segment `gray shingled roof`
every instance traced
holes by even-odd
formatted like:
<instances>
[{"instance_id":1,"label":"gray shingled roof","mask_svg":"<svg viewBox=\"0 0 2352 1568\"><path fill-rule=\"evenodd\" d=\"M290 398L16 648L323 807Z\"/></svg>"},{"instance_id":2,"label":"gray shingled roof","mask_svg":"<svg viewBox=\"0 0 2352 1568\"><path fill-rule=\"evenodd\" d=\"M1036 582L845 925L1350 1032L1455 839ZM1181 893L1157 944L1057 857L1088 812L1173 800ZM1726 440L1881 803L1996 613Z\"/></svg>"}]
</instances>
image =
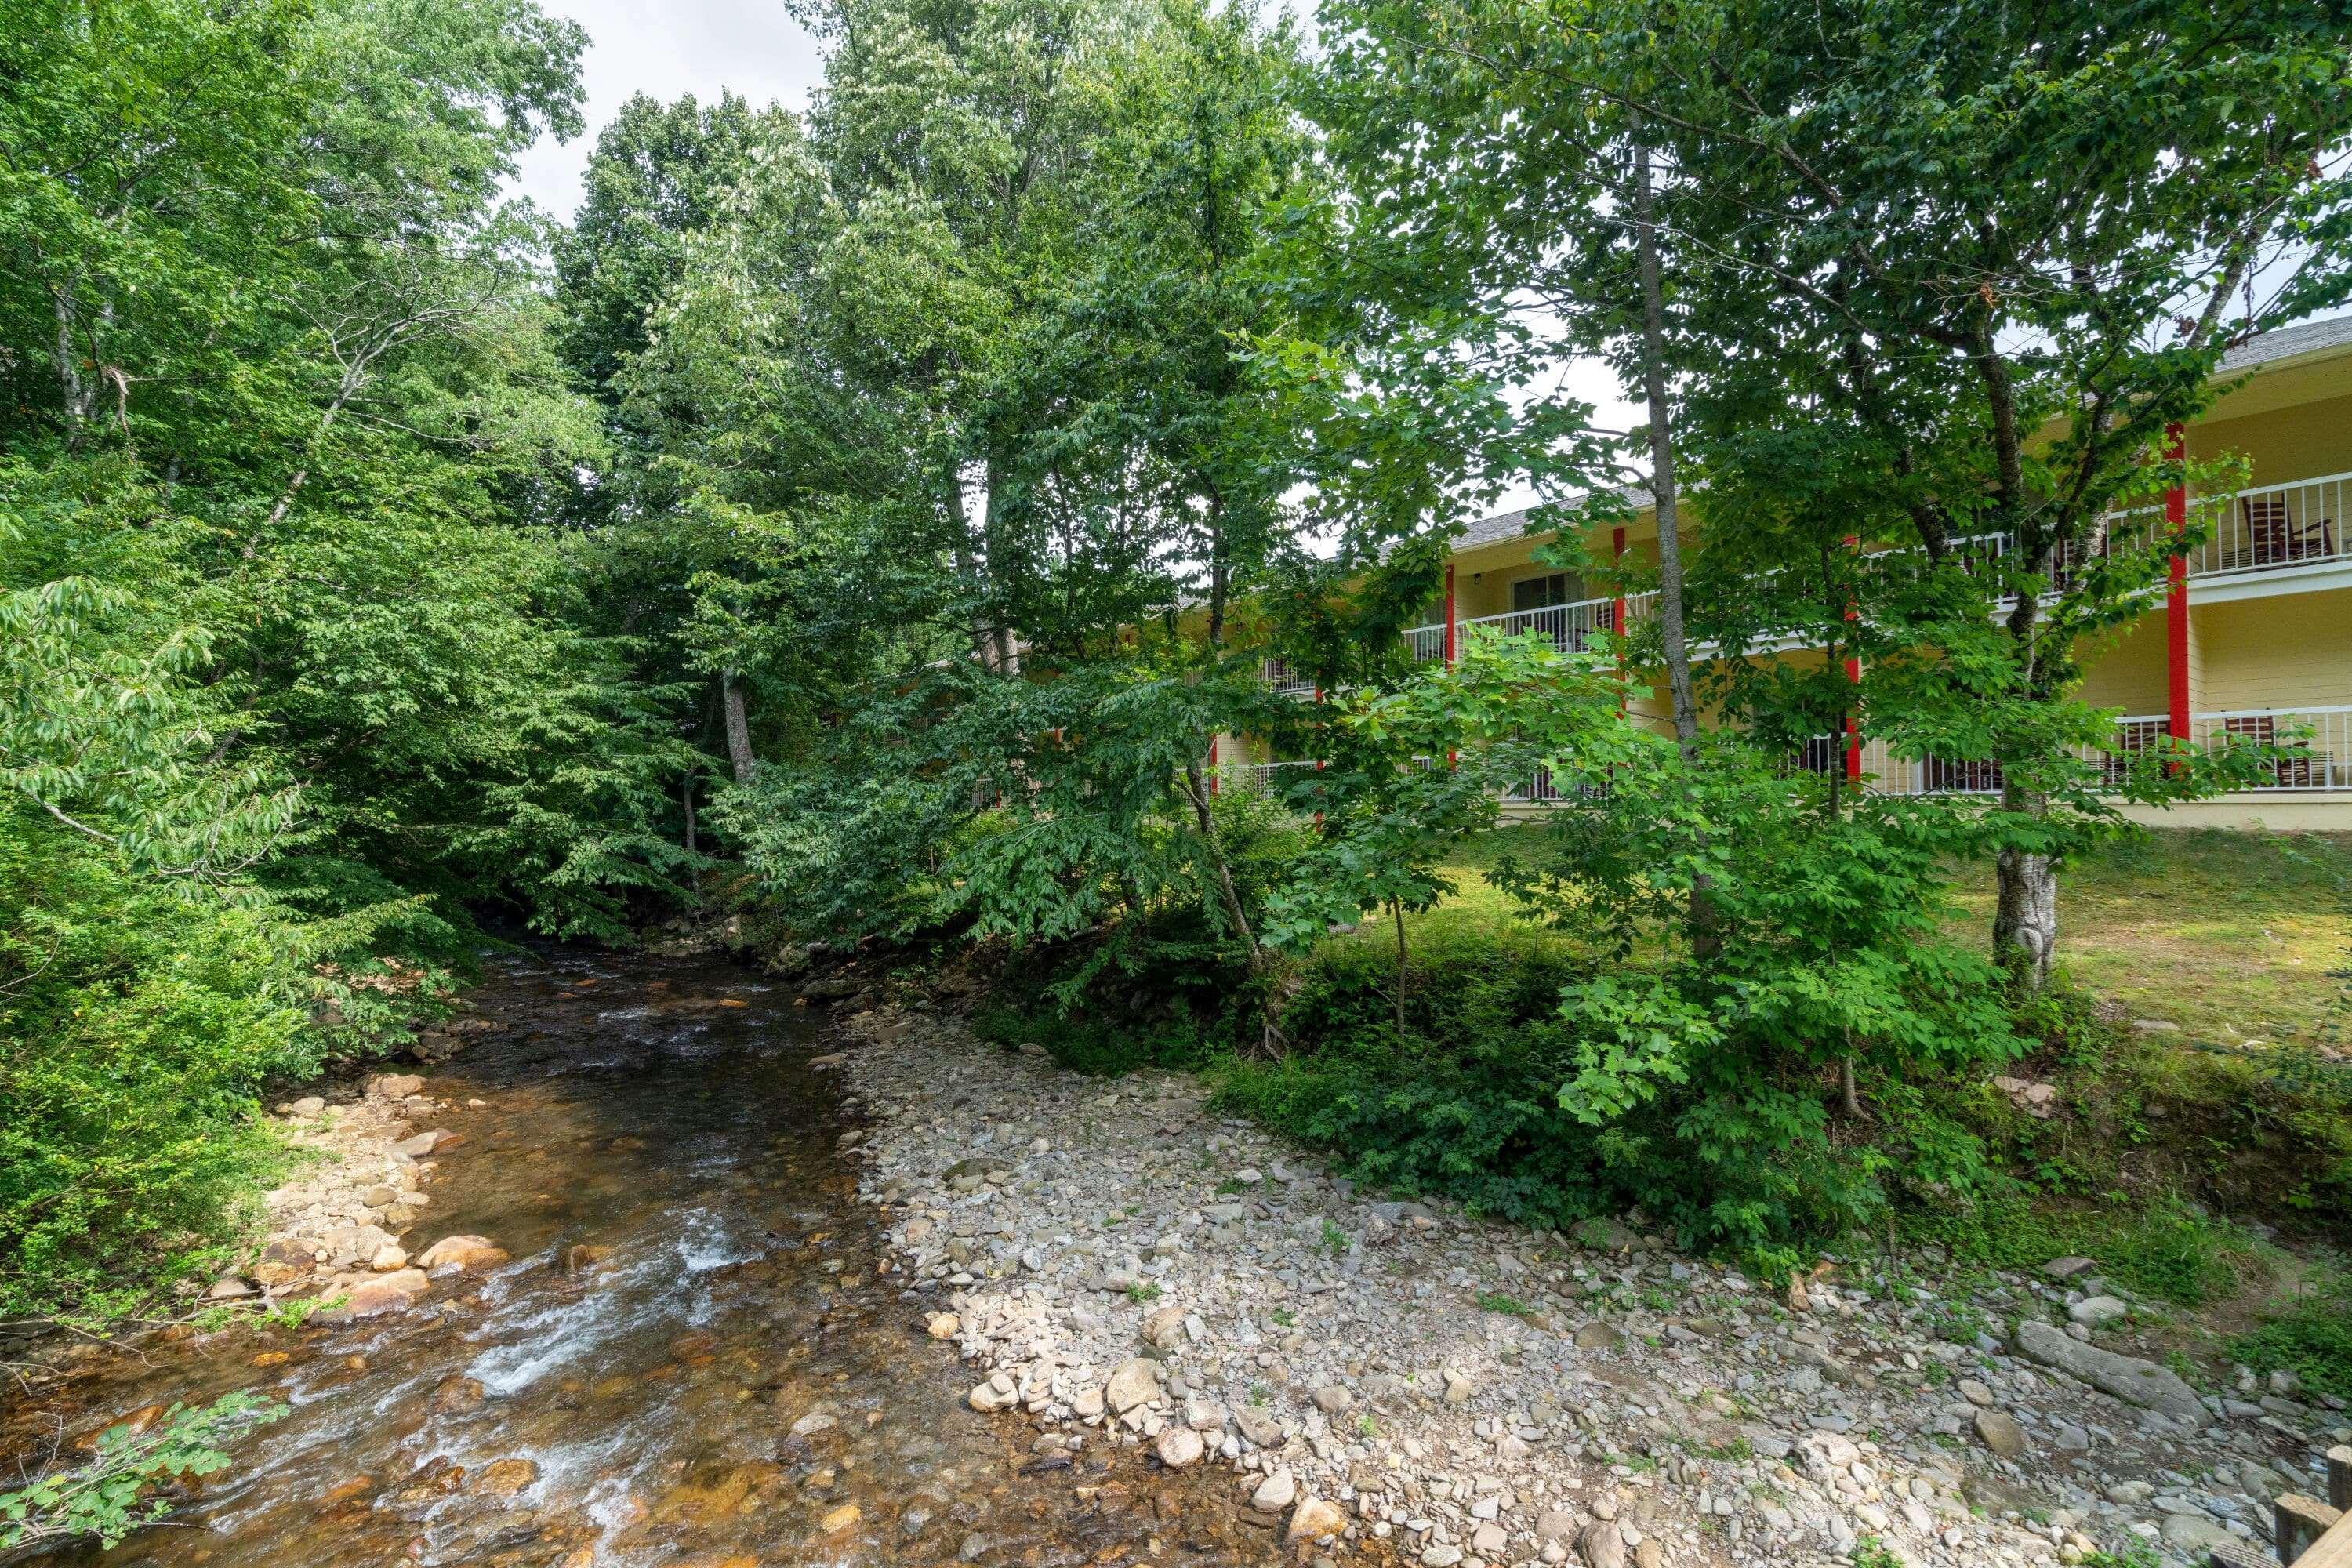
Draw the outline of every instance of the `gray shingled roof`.
<instances>
[{"instance_id":1,"label":"gray shingled roof","mask_svg":"<svg viewBox=\"0 0 2352 1568\"><path fill-rule=\"evenodd\" d=\"M2220 368L2222 374L2236 374L2266 363L2325 349L2352 345L2352 313L2264 332L2230 350L2223 357Z\"/></svg>"}]
</instances>

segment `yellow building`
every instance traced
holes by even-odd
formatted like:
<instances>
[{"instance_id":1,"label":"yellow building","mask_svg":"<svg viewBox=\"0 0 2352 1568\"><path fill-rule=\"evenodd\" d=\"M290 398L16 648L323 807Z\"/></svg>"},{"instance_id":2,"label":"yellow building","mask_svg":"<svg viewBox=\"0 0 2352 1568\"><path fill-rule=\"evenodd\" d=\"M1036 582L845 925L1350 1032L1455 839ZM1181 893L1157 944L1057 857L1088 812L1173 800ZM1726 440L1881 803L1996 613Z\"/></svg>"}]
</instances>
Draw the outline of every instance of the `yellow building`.
<instances>
[{"instance_id":1,"label":"yellow building","mask_svg":"<svg viewBox=\"0 0 2352 1568\"><path fill-rule=\"evenodd\" d=\"M2251 341L2227 356L2218 379L2236 383L2186 435L2192 458L2234 454L2249 464L2247 489L2205 499L2212 536L2178 564L2171 591L2156 595L2137 622L2085 651L2087 700L2120 710L2116 752L2168 731L2200 742L2231 732L2265 739L2300 728L2310 732L2256 789L2143 816L2179 824L2352 829L2352 317L2288 328ZM1438 618L1406 635L1418 658L1441 658L1473 626L1542 631L1568 646L1648 606L1606 596L1577 576L1538 564L1525 513L1512 512L1475 522L1453 549ZM1989 789L1996 784L1990 766L1906 763L1864 742L1845 763L1882 790ZM1618 536L1586 540L1592 559L1656 559L1655 512L1644 508ZM1703 530L1684 534L1685 550L1703 549ZM1525 794L1539 804L1540 784Z\"/></svg>"}]
</instances>

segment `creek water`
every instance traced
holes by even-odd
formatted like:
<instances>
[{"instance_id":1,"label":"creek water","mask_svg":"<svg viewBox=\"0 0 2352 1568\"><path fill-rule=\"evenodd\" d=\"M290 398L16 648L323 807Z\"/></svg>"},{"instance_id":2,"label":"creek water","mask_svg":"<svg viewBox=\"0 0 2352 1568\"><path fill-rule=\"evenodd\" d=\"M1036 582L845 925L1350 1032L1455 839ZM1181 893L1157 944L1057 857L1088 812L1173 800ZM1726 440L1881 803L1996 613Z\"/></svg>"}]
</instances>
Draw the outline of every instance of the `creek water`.
<instances>
[{"instance_id":1,"label":"creek water","mask_svg":"<svg viewBox=\"0 0 2352 1568\"><path fill-rule=\"evenodd\" d=\"M106 1356L13 1407L0 1429L9 1451L27 1453L155 1402L199 1404L240 1388L286 1402L289 1415L236 1441L231 1468L198 1486L184 1509L107 1552L68 1546L43 1562L167 1568L386 1568L394 1564L496 1564L509 1568L755 1568L770 1564L1251 1563L1280 1560L1276 1538L1234 1506L1223 1471L1166 1472L1091 1434L1080 1452L1041 1455L1026 1421L968 1409L972 1373L922 1331L923 1305L903 1294L836 1139L849 1126L833 1076L809 1068L821 1021L734 967L553 951L501 960L474 998L480 1015L510 1027L431 1074L437 1098L488 1102L438 1123L466 1137L437 1159L433 1205L406 1245L466 1232L489 1237L513 1259L486 1275L442 1283L410 1314L334 1328L231 1331ZM611 1249L594 1267L567 1269L575 1246Z\"/></svg>"}]
</instances>

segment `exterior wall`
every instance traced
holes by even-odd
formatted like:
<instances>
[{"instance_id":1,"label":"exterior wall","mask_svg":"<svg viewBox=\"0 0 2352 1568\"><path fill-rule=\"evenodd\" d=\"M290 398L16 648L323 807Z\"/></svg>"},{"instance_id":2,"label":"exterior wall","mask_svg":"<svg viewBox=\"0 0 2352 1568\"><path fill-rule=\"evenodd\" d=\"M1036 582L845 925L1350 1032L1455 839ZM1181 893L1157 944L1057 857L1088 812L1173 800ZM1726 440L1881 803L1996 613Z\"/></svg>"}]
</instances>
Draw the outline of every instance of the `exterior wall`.
<instances>
[{"instance_id":1,"label":"exterior wall","mask_svg":"<svg viewBox=\"0 0 2352 1568\"><path fill-rule=\"evenodd\" d=\"M2218 417L2192 426L2188 437L2191 455L2200 459L2235 451L2252 460L2251 485L2265 486L2352 470L2352 394L2236 417ZM2231 403L2226 398L2215 412L2227 416Z\"/></svg>"},{"instance_id":2,"label":"exterior wall","mask_svg":"<svg viewBox=\"0 0 2352 1568\"><path fill-rule=\"evenodd\" d=\"M2168 704L2168 666L2166 617L2160 609L2116 631L2084 639L2075 651L2087 671L2082 696L2094 706L2118 709L2126 716L2164 715Z\"/></svg>"},{"instance_id":3,"label":"exterior wall","mask_svg":"<svg viewBox=\"0 0 2352 1568\"><path fill-rule=\"evenodd\" d=\"M2352 590L2290 595L2199 605L2191 589L2191 623L2200 657L2201 682L2192 685L2192 711L2217 711L2352 704Z\"/></svg>"},{"instance_id":4,"label":"exterior wall","mask_svg":"<svg viewBox=\"0 0 2352 1568\"><path fill-rule=\"evenodd\" d=\"M2136 805L2122 806L2122 816L2148 826L2242 830L2352 832L2352 797L2342 794L2281 792L2273 794L2245 794L2162 808Z\"/></svg>"},{"instance_id":5,"label":"exterior wall","mask_svg":"<svg viewBox=\"0 0 2352 1568\"><path fill-rule=\"evenodd\" d=\"M2193 578L2189 590L2188 697L2191 715L2352 706L2352 581L2338 563L2323 574L2274 575L2257 586ZM2187 442L2192 456L2242 455L2252 487L2281 485L2352 470L2352 356L2339 351L2269 366L2223 395L2210 417L2190 427ZM2169 710L2170 662L2168 618L2160 594L2135 622L2079 647L2088 701L2132 716L2164 716ZM2352 830L2352 793L2270 790L2159 811L2131 808L2139 820L2179 826ZM1515 538L1481 544L1454 555L1456 618L1474 621L1512 610L1512 584L1551 572L1534 559L1538 539ZM1644 510L1626 524L1627 562L1655 568L1655 513ZM1630 712L1665 723L1672 706L1661 675L1630 703ZM1570 573L1565 596L1570 602L1601 596L1602 585ZM1597 530L1585 542L1596 563L1612 556L1609 530ZM1702 549L1703 523L1683 539L1688 555ZM1818 650L1766 657L1818 661ZM2352 737L2352 719L2343 719L2331 732ZM2338 534L2352 528L2349 517L2337 520ZM1509 807L1514 815L1541 807Z\"/></svg>"}]
</instances>

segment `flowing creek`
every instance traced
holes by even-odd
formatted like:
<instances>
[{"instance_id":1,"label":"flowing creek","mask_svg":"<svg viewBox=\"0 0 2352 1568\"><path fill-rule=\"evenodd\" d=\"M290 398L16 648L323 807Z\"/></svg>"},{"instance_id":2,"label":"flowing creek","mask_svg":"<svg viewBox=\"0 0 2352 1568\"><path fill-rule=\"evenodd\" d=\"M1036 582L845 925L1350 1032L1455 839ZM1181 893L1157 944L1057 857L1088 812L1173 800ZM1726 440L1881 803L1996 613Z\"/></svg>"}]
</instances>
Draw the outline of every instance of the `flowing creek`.
<instances>
[{"instance_id":1,"label":"flowing creek","mask_svg":"<svg viewBox=\"0 0 2352 1568\"><path fill-rule=\"evenodd\" d=\"M1209 1466L1172 1474L1095 1441L1075 1455L1034 1453L1030 1426L966 1407L971 1373L922 1331L920 1307L903 1299L836 1141L850 1124L831 1076L809 1068L821 1024L735 967L555 951L502 961L473 997L481 1016L510 1027L430 1073L428 1090L446 1101L488 1101L443 1121L465 1141L437 1155L432 1206L404 1239L413 1251L443 1234L482 1234L513 1255L491 1273L443 1282L411 1313L335 1328L228 1331L114 1355L17 1405L0 1434L19 1453L155 1402L200 1404L241 1388L287 1402L292 1413L236 1443L232 1464L178 1514L109 1552L68 1548L43 1562L215 1568L379 1568L398 1563L562 1568L744 1568L802 1563L1244 1563L1278 1560L1278 1541L1244 1515ZM567 1271L572 1247L611 1248L601 1266Z\"/></svg>"}]
</instances>

